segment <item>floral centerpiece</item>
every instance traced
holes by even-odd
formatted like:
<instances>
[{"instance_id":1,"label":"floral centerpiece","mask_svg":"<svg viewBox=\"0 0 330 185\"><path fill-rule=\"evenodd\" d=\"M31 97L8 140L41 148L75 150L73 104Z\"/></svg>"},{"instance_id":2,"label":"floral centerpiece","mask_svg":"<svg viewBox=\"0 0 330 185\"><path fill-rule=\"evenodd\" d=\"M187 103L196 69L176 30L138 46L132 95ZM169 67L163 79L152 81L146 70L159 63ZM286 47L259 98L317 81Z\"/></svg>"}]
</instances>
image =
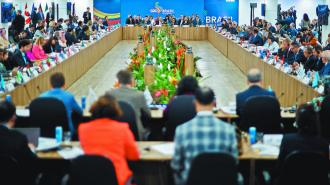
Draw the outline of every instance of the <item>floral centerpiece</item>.
<instances>
[{"instance_id":1,"label":"floral centerpiece","mask_svg":"<svg viewBox=\"0 0 330 185\"><path fill-rule=\"evenodd\" d=\"M184 64L185 58L185 54L187 47L182 43L178 40L172 40L169 29L164 28L156 31L146 30L144 34L140 35L137 37L143 40L144 52L139 55L136 48L130 55L131 62L128 69L132 71L135 81L135 88L139 90L143 91L148 88L156 104L167 104L172 96L175 94L177 84L185 74ZM150 86L146 87L144 80L144 65L155 65L154 83ZM150 37L151 33L154 38L154 46L151 45L150 41ZM195 61L201 58L197 57L196 56Z\"/></svg>"}]
</instances>

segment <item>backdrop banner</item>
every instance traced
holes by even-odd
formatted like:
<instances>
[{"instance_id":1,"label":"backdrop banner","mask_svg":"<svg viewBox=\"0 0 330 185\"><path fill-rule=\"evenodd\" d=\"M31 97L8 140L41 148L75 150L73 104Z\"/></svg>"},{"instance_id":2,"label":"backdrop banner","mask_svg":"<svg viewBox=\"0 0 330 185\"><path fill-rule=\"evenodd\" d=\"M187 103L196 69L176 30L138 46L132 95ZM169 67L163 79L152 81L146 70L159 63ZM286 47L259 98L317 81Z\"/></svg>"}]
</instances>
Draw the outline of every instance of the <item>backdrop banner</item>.
<instances>
[{"instance_id":1,"label":"backdrop banner","mask_svg":"<svg viewBox=\"0 0 330 185\"><path fill-rule=\"evenodd\" d=\"M204 0L121 0L121 23L124 24L126 19L129 15L140 15L144 17L146 15L151 15L155 17L159 16L164 17L168 14L174 15L174 16L178 17L181 15L187 15L191 16L192 14L196 14L202 17L204 13Z\"/></svg>"},{"instance_id":2,"label":"backdrop banner","mask_svg":"<svg viewBox=\"0 0 330 185\"><path fill-rule=\"evenodd\" d=\"M220 21L222 17L232 17L234 21L238 21L238 7L239 0L94 0L94 15L103 18L106 16L108 16L112 24L119 22L124 25L126 18L130 15L139 15L143 17L149 15L155 17L159 16L164 17L169 14L173 15L176 17L180 17L180 15L189 15L196 14L200 16L204 24L215 24Z\"/></svg>"},{"instance_id":3,"label":"backdrop banner","mask_svg":"<svg viewBox=\"0 0 330 185\"><path fill-rule=\"evenodd\" d=\"M234 21L238 22L238 18L239 12L238 13L239 5L239 0L205 0L205 9L206 13L205 22L207 24L220 24L221 18L226 17L231 17Z\"/></svg>"}]
</instances>

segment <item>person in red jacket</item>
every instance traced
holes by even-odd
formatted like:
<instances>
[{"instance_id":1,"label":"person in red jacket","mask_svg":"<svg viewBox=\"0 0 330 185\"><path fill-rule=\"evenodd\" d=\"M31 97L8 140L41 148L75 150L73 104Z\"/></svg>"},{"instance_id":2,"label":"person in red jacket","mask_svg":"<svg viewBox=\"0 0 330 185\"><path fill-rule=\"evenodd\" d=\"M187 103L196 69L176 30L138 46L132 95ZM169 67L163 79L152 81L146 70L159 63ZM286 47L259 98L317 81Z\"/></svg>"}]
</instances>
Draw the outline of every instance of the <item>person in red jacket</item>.
<instances>
[{"instance_id":1,"label":"person in red jacket","mask_svg":"<svg viewBox=\"0 0 330 185\"><path fill-rule=\"evenodd\" d=\"M97 100L91 107L90 111L94 120L90 122L80 125L78 130L80 142L82 148L87 155L100 155L104 156L108 158L113 162L115 169L119 185L123 185L130 184L132 177L132 171L128 168L127 160L138 160L140 156L138 149L137 144L134 139L133 133L131 132L127 123L121 123L113 119L123 114L121 110L117 101L113 96L109 95L104 95Z\"/></svg>"}]
</instances>

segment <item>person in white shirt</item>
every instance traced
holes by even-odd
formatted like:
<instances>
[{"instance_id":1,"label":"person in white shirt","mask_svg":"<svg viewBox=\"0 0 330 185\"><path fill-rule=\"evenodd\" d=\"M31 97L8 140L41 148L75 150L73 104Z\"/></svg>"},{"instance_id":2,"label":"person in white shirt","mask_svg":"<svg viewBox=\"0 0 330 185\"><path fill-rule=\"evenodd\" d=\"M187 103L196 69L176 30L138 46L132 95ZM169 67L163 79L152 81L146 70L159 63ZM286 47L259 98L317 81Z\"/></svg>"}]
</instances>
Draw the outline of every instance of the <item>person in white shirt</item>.
<instances>
[{"instance_id":1,"label":"person in white shirt","mask_svg":"<svg viewBox=\"0 0 330 185\"><path fill-rule=\"evenodd\" d=\"M279 48L279 46L274 37L272 36L268 37L268 38L265 44L264 45L264 49L268 50L270 53L277 53Z\"/></svg>"}]
</instances>

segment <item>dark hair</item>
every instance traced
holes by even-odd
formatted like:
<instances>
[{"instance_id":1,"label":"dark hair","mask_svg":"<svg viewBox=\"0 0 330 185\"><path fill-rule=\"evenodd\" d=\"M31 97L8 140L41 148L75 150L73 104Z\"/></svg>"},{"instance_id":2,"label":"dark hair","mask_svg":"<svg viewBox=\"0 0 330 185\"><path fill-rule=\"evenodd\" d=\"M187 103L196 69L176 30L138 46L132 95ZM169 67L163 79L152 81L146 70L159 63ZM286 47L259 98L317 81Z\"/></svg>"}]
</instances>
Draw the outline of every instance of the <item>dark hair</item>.
<instances>
[{"instance_id":1,"label":"dark hair","mask_svg":"<svg viewBox=\"0 0 330 185\"><path fill-rule=\"evenodd\" d=\"M83 24L82 20L81 22L80 20L78 23L78 26L82 26Z\"/></svg>"},{"instance_id":2,"label":"dark hair","mask_svg":"<svg viewBox=\"0 0 330 185\"><path fill-rule=\"evenodd\" d=\"M309 17L307 13L306 12L303 16L303 20L306 21L310 21Z\"/></svg>"},{"instance_id":3,"label":"dark hair","mask_svg":"<svg viewBox=\"0 0 330 185\"><path fill-rule=\"evenodd\" d=\"M90 28L86 25L84 25L82 28L83 32L85 32Z\"/></svg>"},{"instance_id":4,"label":"dark hair","mask_svg":"<svg viewBox=\"0 0 330 185\"><path fill-rule=\"evenodd\" d=\"M95 101L91 107L90 111L93 119L104 118L108 118L113 119L118 117L122 115L122 111L116 99L111 95L107 95L109 94L101 96L96 102Z\"/></svg>"},{"instance_id":5,"label":"dark hair","mask_svg":"<svg viewBox=\"0 0 330 185\"><path fill-rule=\"evenodd\" d=\"M209 105L215 102L215 95L212 89L208 87L201 87L196 90L195 97L197 101L197 102L203 105Z\"/></svg>"},{"instance_id":6,"label":"dark hair","mask_svg":"<svg viewBox=\"0 0 330 185\"><path fill-rule=\"evenodd\" d=\"M318 45L317 44L314 48L315 52L316 51L319 55L323 50L322 46Z\"/></svg>"},{"instance_id":7,"label":"dark hair","mask_svg":"<svg viewBox=\"0 0 330 185\"><path fill-rule=\"evenodd\" d=\"M296 113L296 121L298 128L299 132L303 133L304 134L315 135L315 136L319 135L320 131L319 129L320 127L319 125L318 114L314 109L313 105L311 104L302 104L298 109Z\"/></svg>"},{"instance_id":8,"label":"dark hair","mask_svg":"<svg viewBox=\"0 0 330 185\"><path fill-rule=\"evenodd\" d=\"M300 46L301 45L297 42L295 41L291 43L291 46L295 48L299 48Z\"/></svg>"},{"instance_id":9,"label":"dark hair","mask_svg":"<svg viewBox=\"0 0 330 185\"><path fill-rule=\"evenodd\" d=\"M67 30L67 32L72 32L73 30L73 28L69 27Z\"/></svg>"},{"instance_id":10,"label":"dark hair","mask_svg":"<svg viewBox=\"0 0 330 185\"><path fill-rule=\"evenodd\" d=\"M16 113L16 108L14 104L10 102L6 101L1 101L0 104L0 124L7 123Z\"/></svg>"},{"instance_id":11,"label":"dark hair","mask_svg":"<svg viewBox=\"0 0 330 185\"><path fill-rule=\"evenodd\" d=\"M198 82L193 76L184 76L180 81L177 87L176 91L176 95L177 95L194 94L199 87Z\"/></svg>"},{"instance_id":12,"label":"dark hair","mask_svg":"<svg viewBox=\"0 0 330 185\"><path fill-rule=\"evenodd\" d=\"M133 80L132 73L130 71L126 70L121 70L117 73L117 77L119 84L121 84L126 85L132 83L132 78Z\"/></svg>"},{"instance_id":13,"label":"dark hair","mask_svg":"<svg viewBox=\"0 0 330 185\"><path fill-rule=\"evenodd\" d=\"M254 28L253 31L253 33L257 34L259 31L259 29L258 28Z\"/></svg>"},{"instance_id":14,"label":"dark hair","mask_svg":"<svg viewBox=\"0 0 330 185\"><path fill-rule=\"evenodd\" d=\"M55 73L51 75L50 80L51 86L54 88L59 88L63 87L65 83L65 79L63 74L58 72L59 73Z\"/></svg>"},{"instance_id":15,"label":"dark hair","mask_svg":"<svg viewBox=\"0 0 330 185\"><path fill-rule=\"evenodd\" d=\"M31 44L31 41L27 39L24 39L20 41L18 45L19 46L19 50L20 49L26 46Z\"/></svg>"},{"instance_id":16,"label":"dark hair","mask_svg":"<svg viewBox=\"0 0 330 185\"><path fill-rule=\"evenodd\" d=\"M309 55L313 54L313 48L311 46L307 46L305 49Z\"/></svg>"}]
</instances>

